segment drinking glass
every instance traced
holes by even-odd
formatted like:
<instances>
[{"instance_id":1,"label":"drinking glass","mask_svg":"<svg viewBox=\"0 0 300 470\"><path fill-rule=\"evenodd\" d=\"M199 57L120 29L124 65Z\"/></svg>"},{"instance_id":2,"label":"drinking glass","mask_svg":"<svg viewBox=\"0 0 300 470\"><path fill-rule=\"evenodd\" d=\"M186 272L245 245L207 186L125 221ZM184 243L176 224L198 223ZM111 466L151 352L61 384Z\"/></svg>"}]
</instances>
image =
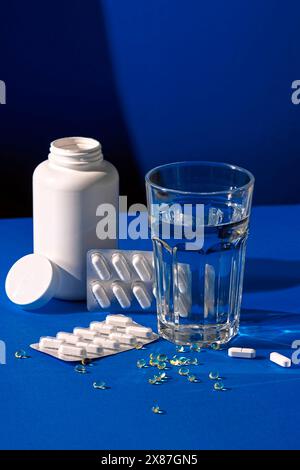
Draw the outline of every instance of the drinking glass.
<instances>
[{"instance_id":1,"label":"drinking glass","mask_svg":"<svg viewBox=\"0 0 300 470\"><path fill-rule=\"evenodd\" d=\"M254 181L254 177L249 171L231 164L199 161L172 163L157 167L148 172L146 176L146 186L149 224L153 246L156 284L155 291L157 303L158 329L161 336L174 343L184 345L199 343L205 347L212 343L223 344L231 340L238 332L239 326L246 244Z\"/></svg>"}]
</instances>

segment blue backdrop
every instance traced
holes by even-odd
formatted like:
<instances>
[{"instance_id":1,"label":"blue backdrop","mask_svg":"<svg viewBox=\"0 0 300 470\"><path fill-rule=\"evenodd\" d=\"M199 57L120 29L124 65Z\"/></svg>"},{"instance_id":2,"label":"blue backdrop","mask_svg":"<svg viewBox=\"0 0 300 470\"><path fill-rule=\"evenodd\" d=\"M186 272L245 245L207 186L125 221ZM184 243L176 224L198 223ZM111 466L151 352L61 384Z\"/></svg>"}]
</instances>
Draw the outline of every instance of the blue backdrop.
<instances>
[{"instance_id":1,"label":"blue backdrop","mask_svg":"<svg viewBox=\"0 0 300 470\"><path fill-rule=\"evenodd\" d=\"M300 140L299 136L300 108L291 102L291 83L300 78L298 44L300 40L299 22L300 4L298 0L283 2L279 0L215 0L211 2L192 0L56 0L49 2L12 0L1 5L0 54L0 79L7 83L7 104L0 106L0 143L2 202L0 216L29 215L31 210L31 174L37 163L46 158L49 142L55 138L67 135L91 135L102 140L105 156L120 169L123 194L129 194L132 202L144 198L144 173L153 166L165 162L188 159L202 159L232 162L247 167L256 175L255 203L299 203Z\"/></svg>"}]
</instances>

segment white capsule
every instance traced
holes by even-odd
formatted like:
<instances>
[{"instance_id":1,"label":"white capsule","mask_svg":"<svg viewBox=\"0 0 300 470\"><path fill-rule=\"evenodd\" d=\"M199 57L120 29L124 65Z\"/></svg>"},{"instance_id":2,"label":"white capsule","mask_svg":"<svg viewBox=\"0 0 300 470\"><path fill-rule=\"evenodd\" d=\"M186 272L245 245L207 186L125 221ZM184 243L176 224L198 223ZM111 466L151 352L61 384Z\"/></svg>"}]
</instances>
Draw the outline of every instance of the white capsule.
<instances>
[{"instance_id":1,"label":"white capsule","mask_svg":"<svg viewBox=\"0 0 300 470\"><path fill-rule=\"evenodd\" d=\"M85 340L92 340L97 336L97 332L95 331L93 331L87 328L76 327L73 331L74 334L84 339Z\"/></svg>"},{"instance_id":2,"label":"white capsule","mask_svg":"<svg viewBox=\"0 0 300 470\"><path fill-rule=\"evenodd\" d=\"M76 344L79 340L80 339L78 335L74 335L74 334L66 332L58 332L56 336L56 338L65 342L69 344Z\"/></svg>"},{"instance_id":3,"label":"white capsule","mask_svg":"<svg viewBox=\"0 0 300 470\"><path fill-rule=\"evenodd\" d=\"M104 256L103 256L99 253L93 253L91 256L91 260L94 267L99 277L102 281L110 279L111 275L108 265L108 264Z\"/></svg>"},{"instance_id":4,"label":"white capsule","mask_svg":"<svg viewBox=\"0 0 300 470\"><path fill-rule=\"evenodd\" d=\"M143 309L146 309L150 307L151 305L151 299L145 287L140 283L135 283L135 285L133 287L133 293L138 302Z\"/></svg>"},{"instance_id":5,"label":"white capsule","mask_svg":"<svg viewBox=\"0 0 300 470\"><path fill-rule=\"evenodd\" d=\"M98 345L104 349L106 349L117 350L119 347L119 343L116 341L112 339L109 339L101 337L96 337L93 341L94 344Z\"/></svg>"},{"instance_id":6,"label":"white capsule","mask_svg":"<svg viewBox=\"0 0 300 470\"><path fill-rule=\"evenodd\" d=\"M112 325L118 327L125 327L130 325L133 323L132 318L129 317L121 314L116 315L112 314L111 315L107 315L106 320L106 324Z\"/></svg>"},{"instance_id":7,"label":"white capsule","mask_svg":"<svg viewBox=\"0 0 300 470\"><path fill-rule=\"evenodd\" d=\"M287 357L276 352L272 352L270 355L270 360L278 365L282 367L291 367L291 359Z\"/></svg>"},{"instance_id":8,"label":"white capsule","mask_svg":"<svg viewBox=\"0 0 300 470\"><path fill-rule=\"evenodd\" d=\"M115 253L112 257L112 263L120 279L127 282L130 281L131 277L130 268L129 270L128 264L126 259L123 255L119 253Z\"/></svg>"},{"instance_id":9,"label":"white capsule","mask_svg":"<svg viewBox=\"0 0 300 470\"><path fill-rule=\"evenodd\" d=\"M130 307L131 304L130 299L125 290L119 283L113 283L112 288L112 290L121 307L123 308L127 308Z\"/></svg>"},{"instance_id":10,"label":"white capsule","mask_svg":"<svg viewBox=\"0 0 300 470\"><path fill-rule=\"evenodd\" d=\"M150 328L139 326L133 326L135 325L126 327L126 334L133 335L142 338L151 338L153 333L152 329Z\"/></svg>"},{"instance_id":11,"label":"white capsule","mask_svg":"<svg viewBox=\"0 0 300 470\"><path fill-rule=\"evenodd\" d=\"M147 282L151 281L152 275L152 271L147 260L143 255L139 254L135 254L132 259L132 263L138 275L142 281Z\"/></svg>"},{"instance_id":12,"label":"white capsule","mask_svg":"<svg viewBox=\"0 0 300 470\"><path fill-rule=\"evenodd\" d=\"M256 357L256 350L251 348L244 348L232 347L228 349L228 356L233 357L240 358L244 358L251 359Z\"/></svg>"},{"instance_id":13,"label":"white capsule","mask_svg":"<svg viewBox=\"0 0 300 470\"><path fill-rule=\"evenodd\" d=\"M66 344L62 344L59 348L58 352L60 353L58 354L69 356L84 357L86 356L86 352L84 348L75 346L75 345Z\"/></svg>"},{"instance_id":14,"label":"white capsule","mask_svg":"<svg viewBox=\"0 0 300 470\"><path fill-rule=\"evenodd\" d=\"M109 298L106 293L105 289L101 286L100 282L93 282L92 285L92 291L97 301L101 308L105 309L110 307L111 303Z\"/></svg>"},{"instance_id":15,"label":"white capsule","mask_svg":"<svg viewBox=\"0 0 300 470\"><path fill-rule=\"evenodd\" d=\"M104 322L99 322L95 321L90 323L90 328L92 331L96 331L99 334L110 335L108 334L112 333L115 329L113 325L109 325Z\"/></svg>"},{"instance_id":16,"label":"white capsule","mask_svg":"<svg viewBox=\"0 0 300 470\"><path fill-rule=\"evenodd\" d=\"M119 333L113 333L109 335L110 339L118 341L120 343L131 345L133 345L136 343L136 339L135 336L129 334Z\"/></svg>"},{"instance_id":17,"label":"white capsule","mask_svg":"<svg viewBox=\"0 0 300 470\"><path fill-rule=\"evenodd\" d=\"M80 341L75 345L78 347L83 348L85 349L87 353L94 354L100 354L102 350L101 346L98 345L92 342L86 341Z\"/></svg>"},{"instance_id":18,"label":"white capsule","mask_svg":"<svg viewBox=\"0 0 300 470\"><path fill-rule=\"evenodd\" d=\"M48 337L41 337L39 343L39 347L42 348L57 349L61 346L60 345L64 343L64 341L56 338L54 337L46 336Z\"/></svg>"}]
</instances>

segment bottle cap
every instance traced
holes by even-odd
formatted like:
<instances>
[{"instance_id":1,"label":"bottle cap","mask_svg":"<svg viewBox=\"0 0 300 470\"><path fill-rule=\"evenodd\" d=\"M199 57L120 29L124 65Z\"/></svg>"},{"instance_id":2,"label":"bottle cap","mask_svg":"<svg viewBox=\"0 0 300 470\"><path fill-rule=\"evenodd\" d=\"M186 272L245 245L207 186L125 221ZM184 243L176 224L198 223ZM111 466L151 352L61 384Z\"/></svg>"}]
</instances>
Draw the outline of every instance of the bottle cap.
<instances>
[{"instance_id":1,"label":"bottle cap","mask_svg":"<svg viewBox=\"0 0 300 470\"><path fill-rule=\"evenodd\" d=\"M39 308L46 304L56 293L58 285L58 272L54 265L44 256L36 254L29 254L19 259L11 268L6 278L5 288L8 298L14 303L24 309L34 309Z\"/></svg>"}]
</instances>

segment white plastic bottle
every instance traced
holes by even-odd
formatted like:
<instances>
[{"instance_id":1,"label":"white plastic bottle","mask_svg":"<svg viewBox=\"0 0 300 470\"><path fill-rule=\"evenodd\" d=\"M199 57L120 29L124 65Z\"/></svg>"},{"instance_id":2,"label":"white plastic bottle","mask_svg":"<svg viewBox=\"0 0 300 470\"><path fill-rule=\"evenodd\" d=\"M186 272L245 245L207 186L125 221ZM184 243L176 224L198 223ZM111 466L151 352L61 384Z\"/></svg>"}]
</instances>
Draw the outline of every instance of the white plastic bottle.
<instances>
[{"instance_id":1,"label":"white plastic bottle","mask_svg":"<svg viewBox=\"0 0 300 470\"><path fill-rule=\"evenodd\" d=\"M34 253L45 257L50 260L58 273L58 285L55 289L54 297L66 300L80 300L86 298L86 255L88 250L94 248L114 248L117 244L117 239L108 239L104 240L97 237L96 227L100 217L95 214L100 204L111 203L118 212L119 180L118 173L113 165L103 159L100 143L92 138L72 137L56 140L51 143L49 158L43 162L35 169L33 177L33 210L34 232Z\"/></svg>"}]
</instances>

